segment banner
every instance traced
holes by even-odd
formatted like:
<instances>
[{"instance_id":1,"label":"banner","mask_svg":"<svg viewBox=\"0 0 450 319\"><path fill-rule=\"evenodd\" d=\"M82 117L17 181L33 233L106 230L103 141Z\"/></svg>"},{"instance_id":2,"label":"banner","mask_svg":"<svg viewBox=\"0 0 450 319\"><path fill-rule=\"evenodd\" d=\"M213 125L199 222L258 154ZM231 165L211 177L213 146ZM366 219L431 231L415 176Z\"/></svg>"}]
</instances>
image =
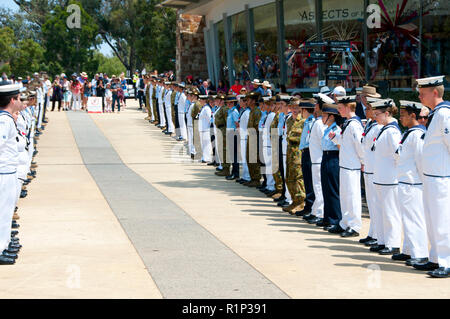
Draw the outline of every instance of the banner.
<instances>
[{"instance_id":1,"label":"banner","mask_svg":"<svg viewBox=\"0 0 450 319\"><path fill-rule=\"evenodd\" d=\"M102 98L100 97L89 97L87 103L88 114L89 113L103 113L102 108Z\"/></svg>"}]
</instances>

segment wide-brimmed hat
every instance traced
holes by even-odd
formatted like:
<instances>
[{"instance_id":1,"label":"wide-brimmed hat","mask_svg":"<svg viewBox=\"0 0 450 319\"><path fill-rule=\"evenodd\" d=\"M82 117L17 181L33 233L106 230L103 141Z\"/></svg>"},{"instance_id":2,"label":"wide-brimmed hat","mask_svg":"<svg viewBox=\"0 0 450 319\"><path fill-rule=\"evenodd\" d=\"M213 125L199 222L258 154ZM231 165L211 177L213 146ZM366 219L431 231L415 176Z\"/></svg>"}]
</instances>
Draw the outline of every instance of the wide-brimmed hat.
<instances>
[{"instance_id":1,"label":"wide-brimmed hat","mask_svg":"<svg viewBox=\"0 0 450 319\"><path fill-rule=\"evenodd\" d=\"M86 72L82 72L80 75L83 77L87 77L88 76Z\"/></svg>"},{"instance_id":2,"label":"wide-brimmed hat","mask_svg":"<svg viewBox=\"0 0 450 319\"><path fill-rule=\"evenodd\" d=\"M337 106L336 104L332 104L326 103L323 105L322 112L322 113L326 113L336 115L340 115L339 110L338 112Z\"/></svg>"},{"instance_id":3,"label":"wide-brimmed hat","mask_svg":"<svg viewBox=\"0 0 450 319\"><path fill-rule=\"evenodd\" d=\"M225 99L225 102L237 102L237 96L233 95L227 95Z\"/></svg>"},{"instance_id":4,"label":"wide-brimmed hat","mask_svg":"<svg viewBox=\"0 0 450 319\"><path fill-rule=\"evenodd\" d=\"M300 99L300 100L299 104L300 108L310 109L314 109L317 102L315 99L311 98L309 99Z\"/></svg>"},{"instance_id":5,"label":"wide-brimmed hat","mask_svg":"<svg viewBox=\"0 0 450 319\"><path fill-rule=\"evenodd\" d=\"M246 95L246 98L253 99L257 101L261 95L260 92L256 91L252 91Z\"/></svg>"},{"instance_id":6,"label":"wide-brimmed hat","mask_svg":"<svg viewBox=\"0 0 450 319\"><path fill-rule=\"evenodd\" d=\"M255 79L250 83L257 85L261 85L262 83L258 80L260 79Z\"/></svg>"},{"instance_id":7,"label":"wide-brimmed hat","mask_svg":"<svg viewBox=\"0 0 450 319\"><path fill-rule=\"evenodd\" d=\"M271 84L267 81L265 81L262 83L262 87L263 86L270 88L271 88Z\"/></svg>"},{"instance_id":8,"label":"wide-brimmed hat","mask_svg":"<svg viewBox=\"0 0 450 319\"><path fill-rule=\"evenodd\" d=\"M376 92L376 88L372 86L370 86L366 85L368 86L363 86L362 90L361 95L363 95L367 97L377 98L381 98L381 96L380 94Z\"/></svg>"}]
</instances>

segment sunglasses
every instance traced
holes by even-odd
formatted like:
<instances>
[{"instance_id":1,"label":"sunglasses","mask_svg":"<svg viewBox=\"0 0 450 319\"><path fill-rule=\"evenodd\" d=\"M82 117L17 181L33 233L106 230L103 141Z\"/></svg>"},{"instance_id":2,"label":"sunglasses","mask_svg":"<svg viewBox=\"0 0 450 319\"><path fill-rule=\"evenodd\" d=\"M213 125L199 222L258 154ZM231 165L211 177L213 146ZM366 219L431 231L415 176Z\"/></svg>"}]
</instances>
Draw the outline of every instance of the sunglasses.
<instances>
[{"instance_id":1,"label":"sunglasses","mask_svg":"<svg viewBox=\"0 0 450 319\"><path fill-rule=\"evenodd\" d=\"M418 116L417 119L428 119L428 116Z\"/></svg>"}]
</instances>

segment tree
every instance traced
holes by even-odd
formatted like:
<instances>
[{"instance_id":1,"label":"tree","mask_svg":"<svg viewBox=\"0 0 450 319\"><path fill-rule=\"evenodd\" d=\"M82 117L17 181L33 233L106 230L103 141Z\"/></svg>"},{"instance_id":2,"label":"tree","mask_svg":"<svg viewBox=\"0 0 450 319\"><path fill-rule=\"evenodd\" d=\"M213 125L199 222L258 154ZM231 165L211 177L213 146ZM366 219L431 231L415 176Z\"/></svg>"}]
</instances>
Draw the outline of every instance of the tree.
<instances>
[{"instance_id":1,"label":"tree","mask_svg":"<svg viewBox=\"0 0 450 319\"><path fill-rule=\"evenodd\" d=\"M31 72L39 72L44 61L44 50L38 43L31 39L27 39L19 41L16 53L11 62L11 69L13 73L17 76L25 76Z\"/></svg>"},{"instance_id":2,"label":"tree","mask_svg":"<svg viewBox=\"0 0 450 319\"><path fill-rule=\"evenodd\" d=\"M10 63L15 54L15 50L13 46L14 42L14 33L12 29L8 27L0 28L0 67L2 72L10 73Z\"/></svg>"},{"instance_id":3,"label":"tree","mask_svg":"<svg viewBox=\"0 0 450 319\"><path fill-rule=\"evenodd\" d=\"M43 42L46 50L44 55L47 61L58 63L64 67L68 73L76 72L80 73L92 56L91 48L97 44L98 27L92 18L83 9L80 2L70 0L69 4L73 3L80 6L81 16L81 29L73 28L71 29L67 26L66 21L70 14L61 7L57 5L53 11L48 17L46 21L42 26Z\"/></svg>"},{"instance_id":4,"label":"tree","mask_svg":"<svg viewBox=\"0 0 450 319\"><path fill-rule=\"evenodd\" d=\"M109 76L113 75L117 75L118 76L122 73L126 73L126 69L119 59L115 56L110 57L106 56L99 52L95 52L94 55L94 59L95 59L99 62L98 67L94 73L105 73L109 75Z\"/></svg>"}]
</instances>

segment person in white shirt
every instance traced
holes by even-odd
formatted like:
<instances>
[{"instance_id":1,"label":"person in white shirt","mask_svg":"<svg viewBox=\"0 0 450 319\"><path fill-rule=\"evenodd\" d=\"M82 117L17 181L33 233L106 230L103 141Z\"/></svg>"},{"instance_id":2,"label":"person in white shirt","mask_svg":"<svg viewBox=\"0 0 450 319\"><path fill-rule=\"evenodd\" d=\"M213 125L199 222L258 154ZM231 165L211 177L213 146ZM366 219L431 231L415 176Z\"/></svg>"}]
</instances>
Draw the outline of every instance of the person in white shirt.
<instances>
[{"instance_id":1,"label":"person in white shirt","mask_svg":"<svg viewBox=\"0 0 450 319\"><path fill-rule=\"evenodd\" d=\"M239 123L240 150L240 161L243 169L243 173L242 177L235 182L247 183L251 181L251 179L247 162L247 154L248 132L248 126L249 116L251 108L247 106L247 103L255 103L254 99L251 101L245 98L241 98L239 104L242 111L240 116Z\"/></svg>"},{"instance_id":2,"label":"person in white shirt","mask_svg":"<svg viewBox=\"0 0 450 319\"><path fill-rule=\"evenodd\" d=\"M171 87L172 83L170 82L165 82L166 88L166 89L164 93L164 99L165 113L167 124L167 128L162 132L168 135L172 135L175 131L175 127L172 118L172 103L171 98L173 90Z\"/></svg>"},{"instance_id":3,"label":"person in white shirt","mask_svg":"<svg viewBox=\"0 0 450 319\"><path fill-rule=\"evenodd\" d=\"M164 102L163 98L165 93L164 91L165 91L164 83L160 81L161 83L158 85L159 89L157 89L157 93L158 107L160 118L160 123L156 126L160 128L166 127L166 119L164 106Z\"/></svg>"},{"instance_id":4,"label":"person in white shirt","mask_svg":"<svg viewBox=\"0 0 450 319\"><path fill-rule=\"evenodd\" d=\"M402 125L408 129L403 135L399 146L395 154L397 165L399 185L398 188L398 201L400 210L402 217L404 238L403 243L402 253L392 255L392 260L405 261L408 266L418 263L423 263L428 261L428 239L426 229L426 221L423 207L422 184L422 154L423 142L422 137L425 132L426 128L418 123L418 118L423 106L420 103L402 100L400 103L400 121Z\"/></svg>"},{"instance_id":5,"label":"person in white shirt","mask_svg":"<svg viewBox=\"0 0 450 319\"><path fill-rule=\"evenodd\" d=\"M342 218L338 225L328 231L332 233L340 233L342 237L351 237L358 236L362 226L361 213L362 208L361 203L361 187L360 183L361 177L361 168L363 156L363 150L361 142L363 131L363 126L359 117L355 115L356 105L356 96L337 97L338 110L342 117L346 119L340 134L335 137L340 147L339 157L340 175L340 201L342 214Z\"/></svg>"},{"instance_id":6,"label":"person in white shirt","mask_svg":"<svg viewBox=\"0 0 450 319\"><path fill-rule=\"evenodd\" d=\"M179 86L181 90L180 97L179 97L177 114L178 118L179 126L179 133L178 140L180 141L187 140L187 133L185 115L185 110L186 102L187 98L184 90L186 85L182 82Z\"/></svg>"},{"instance_id":7,"label":"person in white shirt","mask_svg":"<svg viewBox=\"0 0 450 319\"><path fill-rule=\"evenodd\" d=\"M326 126L322 121L322 107L324 103L331 104L335 103L332 99L323 93L315 95L317 102L314 113L315 119L310 130L309 142L309 146L311 162L313 187L315 198L310 215L302 216L309 224L317 224L317 222L323 221L324 200L323 198L321 182L321 174L320 172L323 152L322 147L322 140Z\"/></svg>"},{"instance_id":8,"label":"person in white shirt","mask_svg":"<svg viewBox=\"0 0 450 319\"><path fill-rule=\"evenodd\" d=\"M208 163L212 161L212 149L210 129L210 125L211 121L212 113L211 107L209 103L211 99L211 96L205 95L200 95L200 102L202 107L199 116L198 129L200 136L200 141L202 152L202 156L201 163Z\"/></svg>"},{"instance_id":9,"label":"person in white shirt","mask_svg":"<svg viewBox=\"0 0 450 319\"><path fill-rule=\"evenodd\" d=\"M401 132L397 122L394 117L399 112L392 99L385 99L371 104L377 122L383 126L377 136L372 147L374 159L374 173L373 182L377 193L376 197L379 204L379 218L377 218L377 245L371 246L370 251L377 252L382 255L392 255L400 252L402 225L398 202L398 180L396 164L394 155L401 140Z\"/></svg>"},{"instance_id":10,"label":"person in white shirt","mask_svg":"<svg viewBox=\"0 0 450 319\"><path fill-rule=\"evenodd\" d=\"M432 109L428 117L427 130L424 137L424 142L422 156L423 178L423 195L424 207L430 243L429 262L425 263L415 264L414 268L422 270L431 270L427 273L432 277L443 278L448 278L450 274L450 164L450 101L443 101L444 89L444 76L438 76L436 77L417 79L418 85L419 97L422 104Z\"/></svg>"},{"instance_id":11,"label":"person in white shirt","mask_svg":"<svg viewBox=\"0 0 450 319\"><path fill-rule=\"evenodd\" d=\"M0 206L2 210L2 214L0 214L0 265L14 264L17 255L8 253L8 248L12 248L11 241L11 233L12 219L17 199L17 186L18 180L17 175L18 159L19 155L18 150L18 141L16 124L13 115L16 115L22 107L22 103L19 96L20 88L18 84L5 84L0 86L0 195Z\"/></svg>"}]
</instances>

